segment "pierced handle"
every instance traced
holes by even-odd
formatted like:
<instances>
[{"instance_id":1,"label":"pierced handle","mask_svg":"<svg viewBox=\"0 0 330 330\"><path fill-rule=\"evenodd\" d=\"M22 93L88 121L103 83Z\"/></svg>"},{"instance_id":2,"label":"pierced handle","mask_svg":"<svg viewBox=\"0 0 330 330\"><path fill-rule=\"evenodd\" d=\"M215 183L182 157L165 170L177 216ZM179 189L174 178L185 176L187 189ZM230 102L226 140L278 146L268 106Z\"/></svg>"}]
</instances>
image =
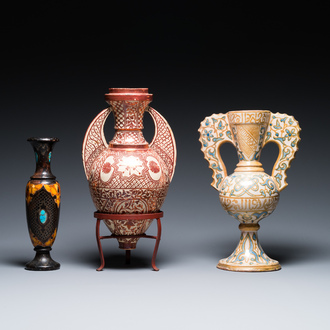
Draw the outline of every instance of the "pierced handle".
<instances>
[{"instance_id":1,"label":"pierced handle","mask_svg":"<svg viewBox=\"0 0 330 330\"><path fill-rule=\"evenodd\" d=\"M204 158L209 162L209 166L213 171L213 176L212 174L213 181L211 184L216 190L220 190L220 185L222 181L227 175L227 171L224 163L221 157L220 152L220 146L224 143L229 142L234 145L232 138L232 133L229 124L227 114L214 114L211 116L207 117L202 121L199 129L200 137L199 141L200 141L202 145L201 149L204 154Z\"/></svg>"},{"instance_id":2,"label":"pierced handle","mask_svg":"<svg viewBox=\"0 0 330 330\"><path fill-rule=\"evenodd\" d=\"M82 150L82 155L84 168L87 179L89 179L92 165L95 159L102 151L108 147L108 143L106 141L104 134L104 126L105 122L111 111L111 108L109 107L100 112L94 119L89 126L86 132L83 143Z\"/></svg>"},{"instance_id":3,"label":"pierced handle","mask_svg":"<svg viewBox=\"0 0 330 330\"><path fill-rule=\"evenodd\" d=\"M155 134L151 143L150 142L150 147L161 157L167 166L170 180L172 180L176 164L177 153L176 144L173 133L169 125L164 117L158 112L154 108L149 107L148 112L151 116L154 122L155 126Z\"/></svg>"},{"instance_id":4,"label":"pierced handle","mask_svg":"<svg viewBox=\"0 0 330 330\"><path fill-rule=\"evenodd\" d=\"M290 167L290 162L294 159L296 151L298 150L298 143L300 139L299 133L301 129L298 122L293 117L286 114L282 114L278 113L274 114L272 113L269 125L266 134L264 145L270 142L273 142L277 144L279 148L279 154L272 171L272 176L276 181L278 185L280 191L284 189L288 185L286 181L286 172Z\"/></svg>"}]
</instances>

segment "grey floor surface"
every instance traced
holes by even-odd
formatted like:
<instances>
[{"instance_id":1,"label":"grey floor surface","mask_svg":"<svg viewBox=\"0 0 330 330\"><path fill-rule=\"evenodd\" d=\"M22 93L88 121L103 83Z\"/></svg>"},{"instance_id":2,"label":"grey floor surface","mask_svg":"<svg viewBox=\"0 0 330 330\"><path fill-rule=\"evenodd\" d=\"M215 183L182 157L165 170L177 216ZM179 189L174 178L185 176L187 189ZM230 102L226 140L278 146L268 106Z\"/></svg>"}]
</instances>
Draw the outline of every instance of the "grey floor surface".
<instances>
[{"instance_id":1,"label":"grey floor surface","mask_svg":"<svg viewBox=\"0 0 330 330\"><path fill-rule=\"evenodd\" d=\"M159 272L152 271L150 264L153 244L151 240L140 240L136 250L132 252L131 265L125 265L125 253L117 248L117 244L114 240L103 242L106 259L106 267L101 273L94 270L100 263L94 235L94 223L86 221L87 230L72 238L68 232L74 232L74 228L63 224L52 252L54 259L61 262L61 269L53 272L33 272L24 270L24 264L33 257L32 247L23 231L16 245L9 247L9 237L2 239L0 266L0 304L2 329L33 329L42 327L49 329L184 329L324 329L329 329L330 321L328 316L330 287L329 282L329 245L326 240L326 232L320 233L318 240L300 239L299 234L285 233L269 221L259 233L265 252L281 261L282 270L268 273L235 273L216 269L218 258L228 255L234 247L239 236L237 227L229 221L217 232L201 228L199 235L192 229L185 233L191 239L183 238L181 231L170 231L171 224L163 221L163 236L157 260ZM154 231L156 227L153 223L149 233ZM71 240L72 244L62 244L66 240ZM175 214L168 213L169 218Z\"/></svg>"}]
</instances>

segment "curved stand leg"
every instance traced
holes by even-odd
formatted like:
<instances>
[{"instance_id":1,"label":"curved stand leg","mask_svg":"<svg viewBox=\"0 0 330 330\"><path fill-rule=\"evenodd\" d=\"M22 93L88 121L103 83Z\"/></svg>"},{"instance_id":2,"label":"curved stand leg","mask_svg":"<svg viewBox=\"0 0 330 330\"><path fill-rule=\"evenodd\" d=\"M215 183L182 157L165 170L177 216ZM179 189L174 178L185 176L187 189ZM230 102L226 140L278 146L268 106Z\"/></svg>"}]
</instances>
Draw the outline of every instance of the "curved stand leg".
<instances>
[{"instance_id":1,"label":"curved stand leg","mask_svg":"<svg viewBox=\"0 0 330 330\"><path fill-rule=\"evenodd\" d=\"M96 225L96 238L100 256L101 264L97 271L102 271L105 265L105 261L102 247L101 242L102 239L109 239L114 238L118 239L123 238L134 238L138 239L143 237L146 238L151 238L156 240L151 262L153 270L158 271L160 270L155 266L155 262L160 242L161 236L161 220L160 220L163 216L163 212L161 211L156 213L136 214L112 214L106 213L94 212L94 216L97 220ZM107 220L105 219L116 220L122 220L129 219L133 221L136 220L152 219L157 219L157 236L146 235L145 233L138 235L117 235L113 233L109 236L100 236L100 224L101 220ZM127 249L129 248L124 246L122 247L126 252L126 264L130 264L131 249Z\"/></svg>"},{"instance_id":2,"label":"curved stand leg","mask_svg":"<svg viewBox=\"0 0 330 330\"><path fill-rule=\"evenodd\" d=\"M101 264L99 268L97 268L97 271L102 271L105 265L105 262L102 247L100 237L100 219L97 219L96 226L96 235L97 243L99 251L101 262Z\"/></svg>"},{"instance_id":3,"label":"curved stand leg","mask_svg":"<svg viewBox=\"0 0 330 330\"><path fill-rule=\"evenodd\" d=\"M281 269L281 267L278 261L272 259L267 256L260 245L257 232L260 227L259 224L240 224L239 227L241 231L241 235L239 243L235 250L228 258L222 259L218 262L217 268L231 271L248 272L256 272L273 271Z\"/></svg>"},{"instance_id":4,"label":"curved stand leg","mask_svg":"<svg viewBox=\"0 0 330 330\"><path fill-rule=\"evenodd\" d=\"M152 267L155 271L159 271L160 270L156 267L155 262L157 254L160 241L161 237L161 222L160 218L157 218L157 234L155 246L152 258Z\"/></svg>"}]
</instances>

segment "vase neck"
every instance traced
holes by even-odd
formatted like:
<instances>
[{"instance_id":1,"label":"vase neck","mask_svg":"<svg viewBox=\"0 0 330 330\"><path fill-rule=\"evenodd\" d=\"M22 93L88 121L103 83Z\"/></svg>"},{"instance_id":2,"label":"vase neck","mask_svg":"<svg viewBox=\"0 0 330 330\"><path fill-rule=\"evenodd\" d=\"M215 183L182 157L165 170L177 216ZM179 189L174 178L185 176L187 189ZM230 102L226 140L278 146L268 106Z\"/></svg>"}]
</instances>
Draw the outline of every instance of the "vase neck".
<instances>
[{"instance_id":1,"label":"vase neck","mask_svg":"<svg viewBox=\"0 0 330 330\"><path fill-rule=\"evenodd\" d=\"M265 138L265 134L269 124L271 112L266 110L243 110L241 111L230 111L228 115L229 122L233 135L233 139L237 150L239 161L235 170L237 172L265 172L260 161L260 157Z\"/></svg>"},{"instance_id":2,"label":"vase neck","mask_svg":"<svg viewBox=\"0 0 330 330\"><path fill-rule=\"evenodd\" d=\"M149 94L147 88L110 88L108 94L105 94L105 99L109 104L113 113L115 122L115 127L116 132L113 139L109 142L109 147L118 147L123 148L138 147L147 148L148 144L144 137L142 132L143 126L143 115L152 99L152 94Z\"/></svg>"},{"instance_id":3,"label":"vase neck","mask_svg":"<svg viewBox=\"0 0 330 330\"><path fill-rule=\"evenodd\" d=\"M54 180L57 178L52 174L50 166L52 153L52 151L55 143L60 140L56 138L29 138L28 140L31 144L33 148L35 153L36 163L36 168L35 172L31 178L32 179L40 180L41 179L50 179Z\"/></svg>"},{"instance_id":4,"label":"vase neck","mask_svg":"<svg viewBox=\"0 0 330 330\"><path fill-rule=\"evenodd\" d=\"M138 147L147 147L148 143L145 139L142 132L143 126L143 117L146 110L150 101L146 100L141 101L131 100L114 100L109 102L110 106L114 116L115 123L114 127L116 131L114 136L112 140L110 141L109 146L114 147L129 147L133 146Z\"/></svg>"}]
</instances>

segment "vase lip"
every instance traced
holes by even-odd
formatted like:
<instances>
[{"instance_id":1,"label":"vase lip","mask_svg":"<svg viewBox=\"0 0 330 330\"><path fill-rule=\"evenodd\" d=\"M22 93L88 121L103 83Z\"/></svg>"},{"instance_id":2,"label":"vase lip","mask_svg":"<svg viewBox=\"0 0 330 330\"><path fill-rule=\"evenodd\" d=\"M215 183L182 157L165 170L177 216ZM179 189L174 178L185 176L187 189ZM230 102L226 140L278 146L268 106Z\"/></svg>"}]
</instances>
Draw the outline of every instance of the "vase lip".
<instances>
[{"instance_id":1,"label":"vase lip","mask_svg":"<svg viewBox=\"0 0 330 330\"><path fill-rule=\"evenodd\" d=\"M58 142L59 140L58 138L54 137L31 137L27 139L27 141L42 142Z\"/></svg>"},{"instance_id":2,"label":"vase lip","mask_svg":"<svg viewBox=\"0 0 330 330\"><path fill-rule=\"evenodd\" d=\"M228 112L230 113L234 113L241 112L239 113L250 112L266 113L270 113L272 111L264 109L259 110L253 109L249 110L251 109L239 109L237 110L232 110Z\"/></svg>"},{"instance_id":3,"label":"vase lip","mask_svg":"<svg viewBox=\"0 0 330 330\"><path fill-rule=\"evenodd\" d=\"M109 93L105 94L105 97L106 101L112 101L129 100L127 101L134 100L143 101L145 100L152 101L153 95L148 93L148 88L109 88Z\"/></svg>"}]
</instances>

